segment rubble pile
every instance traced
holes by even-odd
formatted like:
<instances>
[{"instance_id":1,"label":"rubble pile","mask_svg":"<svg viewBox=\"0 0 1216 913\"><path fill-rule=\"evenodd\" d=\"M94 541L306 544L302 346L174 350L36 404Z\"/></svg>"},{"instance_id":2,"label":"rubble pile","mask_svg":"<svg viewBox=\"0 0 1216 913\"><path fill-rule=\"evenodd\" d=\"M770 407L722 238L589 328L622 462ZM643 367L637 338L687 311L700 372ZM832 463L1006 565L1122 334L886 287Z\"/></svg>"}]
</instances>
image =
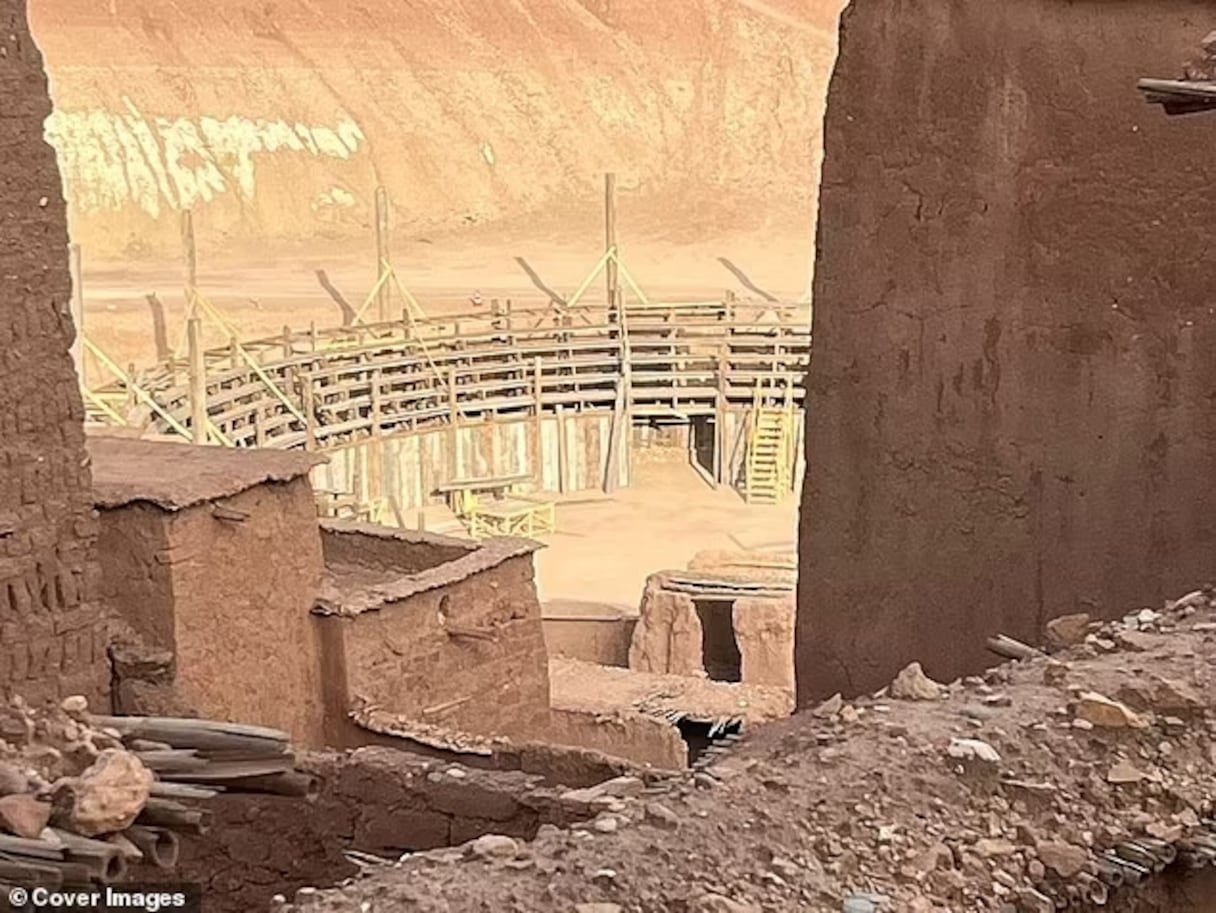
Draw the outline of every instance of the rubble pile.
<instances>
[{"instance_id":1,"label":"rubble pile","mask_svg":"<svg viewBox=\"0 0 1216 913\"><path fill-rule=\"evenodd\" d=\"M424 913L478 909L623 913L660 909L693 913L804 910L859 913L950 913L961 910L1028 913L1116 906L1123 894L1157 887L1156 873L1211 865L1215 859L1216 721L1209 712L1216 657L1216 617L1211 590L1201 590L1156 609L1142 609L1112 623L1075 615L1051 622L1041 649L996 637L998 647L1025 656L977 676L945 684L917 665L903 671L887 689L853 701L836 695L813 710L753 731L707 765L669 782L608 787L609 795L594 795L594 817L570 830L544 828L531 844L497 839L407 857L331 891L307 891L279 908L342 911L399 906Z\"/></svg>"},{"instance_id":2,"label":"rubble pile","mask_svg":"<svg viewBox=\"0 0 1216 913\"><path fill-rule=\"evenodd\" d=\"M226 791L279 793L304 796L315 793L316 783L311 776L296 772L287 735L275 730L193 719L93 716L84 697L72 696L53 709L35 709L16 696L0 709L0 883L24 887L105 884L123 880L130 865L145 863L167 870L176 866L180 834L204 834L208 825L208 812L192 804Z\"/></svg>"}]
</instances>

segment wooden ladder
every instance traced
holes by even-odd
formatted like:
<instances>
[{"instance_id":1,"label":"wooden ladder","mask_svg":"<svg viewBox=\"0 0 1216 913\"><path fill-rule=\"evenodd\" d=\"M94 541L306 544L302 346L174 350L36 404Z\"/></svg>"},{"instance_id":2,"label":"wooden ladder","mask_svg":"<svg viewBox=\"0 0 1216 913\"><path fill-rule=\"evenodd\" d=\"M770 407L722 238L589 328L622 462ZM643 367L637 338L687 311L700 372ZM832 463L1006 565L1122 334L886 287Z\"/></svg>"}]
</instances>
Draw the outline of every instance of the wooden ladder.
<instances>
[{"instance_id":1,"label":"wooden ladder","mask_svg":"<svg viewBox=\"0 0 1216 913\"><path fill-rule=\"evenodd\" d=\"M777 504L790 493L793 487L794 445L795 434L792 395L790 388L785 389L783 403L780 392L774 388L771 396L766 396L762 387L758 384L754 395L748 443L746 475L746 503ZM769 399L777 399L778 405L770 405Z\"/></svg>"}]
</instances>

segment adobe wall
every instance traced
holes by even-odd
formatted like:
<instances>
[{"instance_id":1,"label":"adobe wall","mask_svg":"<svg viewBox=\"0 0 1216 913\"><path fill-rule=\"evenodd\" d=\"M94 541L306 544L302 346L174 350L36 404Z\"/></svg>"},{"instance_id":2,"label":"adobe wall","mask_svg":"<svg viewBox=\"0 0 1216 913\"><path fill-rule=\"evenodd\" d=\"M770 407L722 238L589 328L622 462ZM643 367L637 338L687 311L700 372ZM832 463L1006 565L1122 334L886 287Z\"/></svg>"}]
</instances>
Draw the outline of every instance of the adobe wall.
<instances>
[{"instance_id":1,"label":"adobe wall","mask_svg":"<svg viewBox=\"0 0 1216 913\"><path fill-rule=\"evenodd\" d=\"M102 574L102 598L108 612L118 623L116 627L121 639L128 628L147 646L169 651L174 650L174 591L169 536L169 514L156 506L141 501L120 508L102 510L99 526L98 551Z\"/></svg>"},{"instance_id":2,"label":"adobe wall","mask_svg":"<svg viewBox=\"0 0 1216 913\"><path fill-rule=\"evenodd\" d=\"M636 671L691 676L704 675L704 631L694 598L688 594L664 589L661 576L655 575L647 581L629 651L628 667ZM795 605L791 595L757 597L740 597L734 601L730 618L741 661L740 680L747 684L781 688L792 692L794 688L794 649Z\"/></svg>"},{"instance_id":3,"label":"adobe wall","mask_svg":"<svg viewBox=\"0 0 1216 913\"><path fill-rule=\"evenodd\" d=\"M470 576L351 618L332 616L318 619L329 651L330 638L342 640L348 699L360 698L398 715L474 733L521 739L541 738L549 725L549 692L547 659L530 553L481 570Z\"/></svg>"},{"instance_id":4,"label":"adobe wall","mask_svg":"<svg viewBox=\"0 0 1216 913\"><path fill-rule=\"evenodd\" d=\"M563 827L592 815L584 805L562 797L565 789L542 786L538 777L516 772L484 771L429 760L391 749L370 747L350 753L305 756L302 766L321 777L321 791L313 801L277 796L221 795L205 803L213 815L208 835L184 838L179 864L172 873L139 870L138 879L202 883L210 912L237 913L267 908L275 892L291 897L300 886L328 886L357 873L342 853L351 849L395 858L405 852L457 845L490 832L531 840L543 823Z\"/></svg>"},{"instance_id":5,"label":"adobe wall","mask_svg":"<svg viewBox=\"0 0 1216 913\"><path fill-rule=\"evenodd\" d=\"M122 681L121 712L165 712L171 708L217 718L271 726L290 732L298 745L318 747L323 744L319 646L311 612L319 584L322 558L313 497L306 477L288 483L265 483L223 500L226 510L249 515L242 522L213 517L211 501L174 512L141 502L103 511L101 543L107 604L144 651L172 653L173 673L153 675L159 689Z\"/></svg>"},{"instance_id":6,"label":"adobe wall","mask_svg":"<svg viewBox=\"0 0 1216 913\"><path fill-rule=\"evenodd\" d=\"M547 651L550 656L564 656L600 664L627 667L632 634L637 623L637 617L614 615L576 617L572 616L558 617L546 616L543 620L543 630Z\"/></svg>"},{"instance_id":7,"label":"adobe wall","mask_svg":"<svg viewBox=\"0 0 1216 913\"><path fill-rule=\"evenodd\" d=\"M204 715L276 727L291 733L296 744L318 747L322 744L319 643L310 612L318 591L323 563L312 490L307 479L261 485L224 500L224 507L250 515L242 523L213 518L207 504L175 513L168 522L175 596L175 646L179 693Z\"/></svg>"},{"instance_id":8,"label":"adobe wall","mask_svg":"<svg viewBox=\"0 0 1216 913\"><path fill-rule=\"evenodd\" d=\"M1135 91L1138 77L1176 74L1214 21L1212 4L1182 0L1027 0L1023 2L855 0L843 19L840 57L830 88L819 227L806 443L808 464L801 519L797 674L802 706L839 689L856 694L882 686L907 662L919 659L931 676L946 680L990 662L983 639L998 632L1033 641L1050 617L1078 609L1110 617L1209 580L1216 537L1216 436L1213 283L1212 213L1216 210L1216 119L1167 120Z\"/></svg>"},{"instance_id":9,"label":"adobe wall","mask_svg":"<svg viewBox=\"0 0 1216 913\"><path fill-rule=\"evenodd\" d=\"M90 474L84 448L83 409L69 349L75 334L69 314L70 289L64 200L53 150L43 141L43 123L52 111L40 54L28 32L25 0L4 0L0 5L0 99L5 124L0 136L0 274L4 285L0 300L0 695L19 692L32 701L81 692L96 706L107 705L106 632L98 601L99 573L94 554L96 527L92 514Z\"/></svg>"}]
</instances>

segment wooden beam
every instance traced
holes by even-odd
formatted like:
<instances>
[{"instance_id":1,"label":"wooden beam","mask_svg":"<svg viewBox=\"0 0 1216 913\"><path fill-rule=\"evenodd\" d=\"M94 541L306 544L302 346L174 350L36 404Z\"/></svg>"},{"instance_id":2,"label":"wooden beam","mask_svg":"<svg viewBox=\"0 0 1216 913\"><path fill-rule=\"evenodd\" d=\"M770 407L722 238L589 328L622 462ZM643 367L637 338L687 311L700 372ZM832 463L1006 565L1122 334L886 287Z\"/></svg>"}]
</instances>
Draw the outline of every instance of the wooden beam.
<instances>
[{"instance_id":1,"label":"wooden beam","mask_svg":"<svg viewBox=\"0 0 1216 913\"><path fill-rule=\"evenodd\" d=\"M208 440L207 379L206 374L205 353L202 343L201 319L197 317L190 317L187 324L189 385L190 397L192 439L195 444L206 444Z\"/></svg>"},{"instance_id":2,"label":"wooden beam","mask_svg":"<svg viewBox=\"0 0 1216 913\"><path fill-rule=\"evenodd\" d=\"M543 410L542 406L543 386L543 374L542 359L538 357L534 359L533 378L534 420L534 433L535 454L534 475L538 486L543 487L544 475Z\"/></svg>"},{"instance_id":3,"label":"wooden beam","mask_svg":"<svg viewBox=\"0 0 1216 913\"><path fill-rule=\"evenodd\" d=\"M608 172L605 176L605 252L609 255L605 267L606 299L610 323L618 320L619 292L618 266L615 256L617 245L616 216L616 175Z\"/></svg>"},{"instance_id":4,"label":"wooden beam","mask_svg":"<svg viewBox=\"0 0 1216 913\"><path fill-rule=\"evenodd\" d=\"M375 218L377 261L376 277L377 281L381 280L390 256L389 247L389 204L386 188L378 186L375 192ZM390 292L389 282L380 282L377 294L377 322L384 323L389 320Z\"/></svg>"}]
</instances>

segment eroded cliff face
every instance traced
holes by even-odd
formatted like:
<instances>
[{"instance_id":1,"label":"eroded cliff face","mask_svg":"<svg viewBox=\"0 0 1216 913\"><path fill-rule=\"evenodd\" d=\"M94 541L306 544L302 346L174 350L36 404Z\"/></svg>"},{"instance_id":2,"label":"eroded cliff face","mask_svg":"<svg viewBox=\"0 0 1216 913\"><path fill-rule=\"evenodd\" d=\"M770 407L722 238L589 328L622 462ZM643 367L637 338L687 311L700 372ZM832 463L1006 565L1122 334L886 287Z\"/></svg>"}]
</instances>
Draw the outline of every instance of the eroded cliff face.
<instances>
[{"instance_id":1,"label":"eroded cliff face","mask_svg":"<svg viewBox=\"0 0 1216 913\"><path fill-rule=\"evenodd\" d=\"M42 126L51 109L41 58L27 28L25 0L0 0L0 105L4 106L0 134L0 473L0 699L17 693L34 702L82 693L104 710L108 686L105 630L98 601L99 574L95 554L96 524L92 509L91 477L84 448L82 401L69 352L74 332L70 316L65 208L54 152L43 140Z\"/></svg>"},{"instance_id":2,"label":"eroded cliff face","mask_svg":"<svg viewBox=\"0 0 1216 913\"><path fill-rule=\"evenodd\" d=\"M330 245L352 237L366 245L376 183L388 186L400 232L437 231L515 219L560 226L569 208L598 207L601 172L615 169L656 232L707 231L775 223L805 228L813 200L823 98L835 48L835 16L841 0L676 0L658 7L640 0L526 0L522 2L302 0L292 3L239 0L33 0L33 25L47 56L57 111L47 127L65 173L73 235L95 258L177 252L180 209L195 208L200 244L236 248L252 239Z\"/></svg>"},{"instance_id":3,"label":"eroded cliff face","mask_svg":"<svg viewBox=\"0 0 1216 913\"><path fill-rule=\"evenodd\" d=\"M838 690L860 692L884 685L907 661L922 660L928 673L946 679L989 662L983 639L998 632L1033 640L1053 615L1078 610L1109 616L1164 599L1212 577L1216 527L1216 330L1212 215L1216 210L1216 117L1169 121L1141 101L1135 80L1146 75L1171 75L1216 21L1216 4L1173 0L990 3L983 0L855 0L843 17L840 56L831 84L825 130L807 438L808 466L802 511L797 674L802 703Z\"/></svg>"}]
</instances>

